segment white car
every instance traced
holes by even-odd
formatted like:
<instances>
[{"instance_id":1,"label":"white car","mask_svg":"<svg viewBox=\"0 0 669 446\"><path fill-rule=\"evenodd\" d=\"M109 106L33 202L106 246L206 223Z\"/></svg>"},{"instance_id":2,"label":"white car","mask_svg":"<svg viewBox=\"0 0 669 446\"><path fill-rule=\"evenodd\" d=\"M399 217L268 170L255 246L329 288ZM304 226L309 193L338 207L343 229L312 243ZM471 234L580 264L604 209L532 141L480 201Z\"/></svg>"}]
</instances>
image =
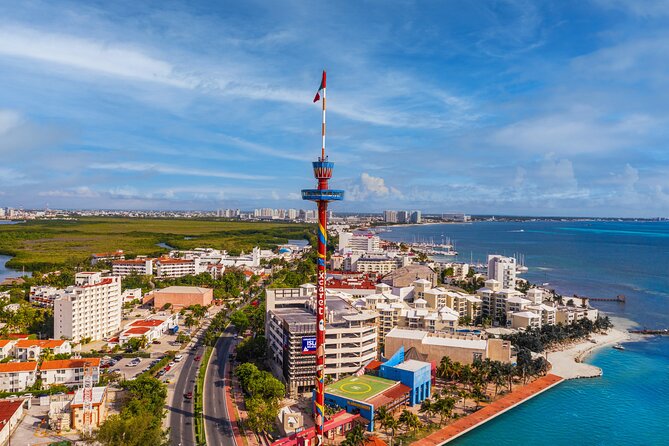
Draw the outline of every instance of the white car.
<instances>
[{"instance_id":1,"label":"white car","mask_svg":"<svg viewBox=\"0 0 669 446\"><path fill-rule=\"evenodd\" d=\"M183 355L181 354L179 354L174 357L174 362L179 362L183 359Z\"/></svg>"}]
</instances>

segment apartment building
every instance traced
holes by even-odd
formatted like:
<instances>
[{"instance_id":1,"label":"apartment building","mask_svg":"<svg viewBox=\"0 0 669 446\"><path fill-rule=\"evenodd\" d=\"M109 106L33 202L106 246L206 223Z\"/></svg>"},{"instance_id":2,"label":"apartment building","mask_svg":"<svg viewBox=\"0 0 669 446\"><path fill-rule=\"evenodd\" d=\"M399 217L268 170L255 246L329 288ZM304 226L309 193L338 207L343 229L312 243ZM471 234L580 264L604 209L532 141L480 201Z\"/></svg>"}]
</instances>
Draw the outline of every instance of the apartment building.
<instances>
[{"instance_id":1,"label":"apartment building","mask_svg":"<svg viewBox=\"0 0 669 446\"><path fill-rule=\"evenodd\" d=\"M50 350L54 355L59 354L71 354L72 350L70 342L58 339L42 340L28 340L18 340L14 345L13 356L21 361L35 361L39 359L43 351Z\"/></svg>"},{"instance_id":2,"label":"apartment building","mask_svg":"<svg viewBox=\"0 0 669 446\"><path fill-rule=\"evenodd\" d=\"M138 259L122 260L116 260L112 262L112 275L123 277L134 274L139 275L153 275L153 265L154 259L146 258L136 258Z\"/></svg>"},{"instance_id":3,"label":"apartment building","mask_svg":"<svg viewBox=\"0 0 669 446\"><path fill-rule=\"evenodd\" d=\"M488 280L492 279L500 282L503 289L515 289L516 283L517 263L515 258L498 255L488 255L487 262L487 278Z\"/></svg>"},{"instance_id":4,"label":"apartment building","mask_svg":"<svg viewBox=\"0 0 669 446\"><path fill-rule=\"evenodd\" d=\"M4 359L8 357L12 356L14 346L17 341L15 340L0 340L0 360Z\"/></svg>"},{"instance_id":5,"label":"apartment building","mask_svg":"<svg viewBox=\"0 0 669 446\"><path fill-rule=\"evenodd\" d=\"M64 294L65 290L50 286L31 286L29 294L29 302L34 305L46 308L53 308L53 304L54 300Z\"/></svg>"},{"instance_id":6,"label":"apartment building","mask_svg":"<svg viewBox=\"0 0 669 446\"><path fill-rule=\"evenodd\" d=\"M350 251L375 252L380 252L380 238L372 233L368 232L341 232L337 235L339 236L338 249L341 251L349 250Z\"/></svg>"},{"instance_id":7,"label":"apartment building","mask_svg":"<svg viewBox=\"0 0 669 446\"><path fill-rule=\"evenodd\" d=\"M90 338L94 340L103 339L116 333L120 330L122 309L121 286L121 277L104 277L98 272L82 272L75 275L75 286L68 287L63 295L54 300L54 338L59 339L63 338L77 341L83 338Z\"/></svg>"},{"instance_id":8,"label":"apartment building","mask_svg":"<svg viewBox=\"0 0 669 446\"><path fill-rule=\"evenodd\" d=\"M81 359L59 360L43 361L40 370L40 376L44 385L48 385L60 384L70 386L83 386L84 369L87 362L92 368L92 380L94 385L99 382L100 372L100 358L83 358Z\"/></svg>"},{"instance_id":9,"label":"apartment building","mask_svg":"<svg viewBox=\"0 0 669 446\"><path fill-rule=\"evenodd\" d=\"M267 289L265 333L267 338L269 362L274 375L285 383L288 394L292 397L312 391L315 372L315 357L310 346L315 342L316 326L315 305L315 287L304 285L299 288L289 289ZM325 370L326 376L336 380L359 370L370 361L377 358L377 331L376 322L378 314L372 311L358 310L338 294L327 294L326 346Z\"/></svg>"},{"instance_id":10,"label":"apartment building","mask_svg":"<svg viewBox=\"0 0 669 446\"><path fill-rule=\"evenodd\" d=\"M196 274L196 261L192 259L161 258L155 261L156 266L155 270L157 278L173 278L182 277L186 275L192 275Z\"/></svg>"},{"instance_id":11,"label":"apartment building","mask_svg":"<svg viewBox=\"0 0 669 446\"><path fill-rule=\"evenodd\" d=\"M0 363L0 391L7 392L18 392L23 391L28 387L34 385L37 377L37 361L32 361L30 362L26 362Z\"/></svg>"}]
</instances>

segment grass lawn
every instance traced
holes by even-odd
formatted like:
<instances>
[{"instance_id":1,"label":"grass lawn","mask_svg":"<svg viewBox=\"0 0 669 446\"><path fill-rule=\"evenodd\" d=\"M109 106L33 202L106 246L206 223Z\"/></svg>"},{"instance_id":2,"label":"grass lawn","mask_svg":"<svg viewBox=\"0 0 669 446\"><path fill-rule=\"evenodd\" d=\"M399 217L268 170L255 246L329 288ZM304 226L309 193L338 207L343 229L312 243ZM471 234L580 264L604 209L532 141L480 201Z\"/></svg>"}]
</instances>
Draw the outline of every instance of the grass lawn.
<instances>
[{"instance_id":1,"label":"grass lawn","mask_svg":"<svg viewBox=\"0 0 669 446\"><path fill-rule=\"evenodd\" d=\"M358 401L365 401L395 385L394 381L363 374L362 376L350 376L334 383L326 387L326 392L331 394Z\"/></svg>"},{"instance_id":2,"label":"grass lawn","mask_svg":"<svg viewBox=\"0 0 669 446\"><path fill-rule=\"evenodd\" d=\"M17 269L24 267L29 270L47 270L53 268L87 264L92 253L107 252L122 249L129 256L165 253L167 249L159 247L157 243L164 243L179 249L191 249L197 247L209 247L228 250L232 253L249 250L256 246L271 248L290 239L305 239L311 231L310 225L285 223L234 222L212 220L184 219L97 218L91 217L72 221L58 220L54 221L40 220L12 225L0 225L0 253L14 256L7 266Z\"/></svg>"}]
</instances>

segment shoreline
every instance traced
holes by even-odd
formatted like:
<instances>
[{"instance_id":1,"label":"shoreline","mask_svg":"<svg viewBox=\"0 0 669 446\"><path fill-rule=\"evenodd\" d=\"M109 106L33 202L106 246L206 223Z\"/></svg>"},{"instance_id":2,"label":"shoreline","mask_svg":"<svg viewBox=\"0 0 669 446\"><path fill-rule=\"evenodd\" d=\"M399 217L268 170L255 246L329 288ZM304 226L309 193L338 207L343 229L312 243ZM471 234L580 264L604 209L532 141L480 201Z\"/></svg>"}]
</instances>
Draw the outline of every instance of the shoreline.
<instances>
[{"instance_id":1,"label":"shoreline","mask_svg":"<svg viewBox=\"0 0 669 446\"><path fill-rule=\"evenodd\" d=\"M616 328L612 328L603 334L595 334L590 337L596 341L596 344L588 340L570 346L563 350L553 351L547 353L547 359L551 364L551 373L566 379L592 378L602 376L603 370L596 366L583 362L586 357L598 350L605 347L620 343L628 342L632 340L632 336L626 331Z\"/></svg>"}]
</instances>

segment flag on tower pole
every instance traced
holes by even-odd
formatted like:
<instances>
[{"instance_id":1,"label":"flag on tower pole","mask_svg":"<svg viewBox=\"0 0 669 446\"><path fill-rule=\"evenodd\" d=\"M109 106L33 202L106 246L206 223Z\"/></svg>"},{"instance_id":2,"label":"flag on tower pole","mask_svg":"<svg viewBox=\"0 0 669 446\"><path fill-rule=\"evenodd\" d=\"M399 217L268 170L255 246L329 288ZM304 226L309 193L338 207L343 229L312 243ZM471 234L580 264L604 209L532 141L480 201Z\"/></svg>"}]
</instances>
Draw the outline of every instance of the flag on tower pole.
<instances>
[{"instance_id":1,"label":"flag on tower pole","mask_svg":"<svg viewBox=\"0 0 669 446\"><path fill-rule=\"evenodd\" d=\"M313 101L314 103L319 101L321 98L320 94L326 87L326 74L325 69L322 74L322 80Z\"/></svg>"}]
</instances>

